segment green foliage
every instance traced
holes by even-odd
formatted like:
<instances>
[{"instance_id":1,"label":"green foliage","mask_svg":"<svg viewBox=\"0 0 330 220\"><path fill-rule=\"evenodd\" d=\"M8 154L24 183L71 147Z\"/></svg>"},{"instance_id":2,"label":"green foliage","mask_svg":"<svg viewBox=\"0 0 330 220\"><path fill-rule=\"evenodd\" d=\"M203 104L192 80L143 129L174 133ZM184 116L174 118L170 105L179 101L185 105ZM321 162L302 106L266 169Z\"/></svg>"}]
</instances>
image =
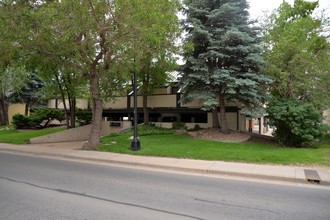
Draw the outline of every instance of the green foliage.
<instances>
[{"instance_id":1,"label":"green foliage","mask_svg":"<svg viewBox=\"0 0 330 220\"><path fill-rule=\"evenodd\" d=\"M321 143L320 141L321 146L327 147L325 146L330 146L330 134L328 133L326 134L322 137Z\"/></svg>"},{"instance_id":2,"label":"green foliage","mask_svg":"<svg viewBox=\"0 0 330 220\"><path fill-rule=\"evenodd\" d=\"M286 148L273 144L267 144L250 141L243 143L230 143L204 140L191 138L185 135L169 134L140 136L141 144L141 150L132 152L130 148L131 144L130 135L131 137L133 133L127 132L105 137L102 140L102 144L98 149L102 151L108 151L127 154L142 155L166 157L184 158L208 160L213 160L230 161L256 163L285 164L294 164L299 165L303 164L310 165L316 165L314 164L329 166L330 164L328 157L330 150L330 145L328 144L318 148Z\"/></svg>"},{"instance_id":3,"label":"green foliage","mask_svg":"<svg viewBox=\"0 0 330 220\"><path fill-rule=\"evenodd\" d=\"M59 121L61 121L65 119L65 117L63 111L59 109L43 108L39 109L38 109L32 114L35 115L40 115L42 118L47 119L55 119Z\"/></svg>"},{"instance_id":4,"label":"green foliage","mask_svg":"<svg viewBox=\"0 0 330 220\"><path fill-rule=\"evenodd\" d=\"M99 0L81 1L64 0L60 1L20 1L9 0L0 2L0 51L5 52L6 60L16 60L9 54L13 51L18 52L22 51L24 62L32 69L37 69L45 81L45 86L51 95L55 94L56 98L69 100L70 111L74 111L76 97L77 98L89 88L93 111L93 120L90 138L88 145L95 147L98 143L98 138L100 134L100 129L99 123L102 119L102 101L119 92L123 87L123 83L129 81L132 75L133 62L139 73L144 65L153 71L144 70L151 76L162 73L172 68L173 61L171 56L174 48L174 40L177 35L179 21L176 14L180 0L134 0L112 1ZM150 77L152 83L165 77ZM3 52L0 57L0 66L2 65ZM70 112L70 116L74 117L74 112ZM14 45L18 47L13 50Z\"/></svg>"},{"instance_id":5,"label":"green foliage","mask_svg":"<svg viewBox=\"0 0 330 220\"><path fill-rule=\"evenodd\" d=\"M30 108L36 108L42 106L45 102L45 101L44 97L40 91L43 86L43 83L37 73L28 73L26 79L23 84L21 88L17 91L10 95L10 100L14 103L16 102L25 103L27 111Z\"/></svg>"},{"instance_id":6,"label":"green foliage","mask_svg":"<svg viewBox=\"0 0 330 220\"><path fill-rule=\"evenodd\" d=\"M240 102L248 108L256 109L263 104L266 100L267 85L271 82L269 78L261 74L260 71L264 64L263 60L261 56L262 50L258 36L259 31L249 22L248 5L246 0L215 1L203 0L187 0L187 19L186 24L188 35L186 42L186 50L184 56L186 63L183 67L183 75L181 81L182 86L184 89L184 95L181 102L188 102L195 98L200 98L205 100L204 104L206 108L213 108L220 105L220 112L225 112L225 103L230 102ZM222 124L221 129L228 126L226 124ZM222 118L219 123L223 123L226 119ZM225 114L220 114L220 117L225 117ZM193 44L193 50L190 48Z\"/></svg>"},{"instance_id":7,"label":"green foliage","mask_svg":"<svg viewBox=\"0 0 330 220\"><path fill-rule=\"evenodd\" d=\"M144 124L149 124L148 110L147 105L148 100L147 96L153 93L153 91L166 83L170 78L169 72L170 72L176 69L176 58L172 55L178 53L178 48L176 45L176 39L180 33L180 22L176 14L180 5L179 0L165 0L161 1L157 0L137 0L133 1L127 1L128 5L122 3L126 10L131 10L130 16L125 17L127 18L125 26L131 32L125 37L128 37L124 47L127 48L125 52L129 62L128 65L121 65L120 69L126 68L126 70L120 73L127 72L130 76L134 70L138 75L139 91L143 97ZM132 62L132 58L134 58L134 62Z\"/></svg>"},{"instance_id":8,"label":"green foliage","mask_svg":"<svg viewBox=\"0 0 330 220\"><path fill-rule=\"evenodd\" d=\"M163 128L159 127L155 127L154 125L140 125L142 126L138 126L138 136L158 135L173 134L174 132L174 130L172 129ZM118 133L114 133L106 136L103 140L104 143L106 143L108 139L111 139L112 137L123 136L129 136L133 135L133 129L129 129L129 130Z\"/></svg>"},{"instance_id":9,"label":"green foliage","mask_svg":"<svg viewBox=\"0 0 330 220\"><path fill-rule=\"evenodd\" d=\"M2 71L0 70L0 91L4 92L9 93L17 92L21 90L27 78L27 72L25 68L25 67L20 66L20 64L15 65L17 66L9 66Z\"/></svg>"},{"instance_id":10,"label":"green foliage","mask_svg":"<svg viewBox=\"0 0 330 220\"><path fill-rule=\"evenodd\" d=\"M269 104L267 110L270 119L273 123L275 127L274 136L279 143L287 146L294 147L308 146L320 140L326 132L327 128L326 126L322 124L322 116L321 112L314 107L311 103L307 103L299 100L293 99L273 99Z\"/></svg>"},{"instance_id":11,"label":"green foliage","mask_svg":"<svg viewBox=\"0 0 330 220\"><path fill-rule=\"evenodd\" d=\"M56 128L43 129L24 131L20 131L12 129L10 130L1 130L0 128L0 143L22 144L26 144L30 142L28 141L32 138L49 134L65 130L66 129L62 127Z\"/></svg>"},{"instance_id":12,"label":"green foliage","mask_svg":"<svg viewBox=\"0 0 330 220\"><path fill-rule=\"evenodd\" d=\"M13 115L12 119L12 123L15 127L16 129L29 128L30 126L30 118L24 115L20 114L16 114L14 115Z\"/></svg>"},{"instance_id":13,"label":"green foliage","mask_svg":"<svg viewBox=\"0 0 330 220\"><path fill-rule=\"evenodd\" d=\"M325 23L330 19L324 15L320 17L316 17L313 13L318 6L318 2L309 2L302 0L295 0L293 7L285 1L269 18L267 30L265 37L265 51L264 58L267 62L264 72L272 77L274 81L271 87L271 93L278 98L298 98L307 102L313 103L319 109L330 106L330 89L329 85L330 81L330 65L329 61L330 55L330 46L329 42L324 34L329 28L329 23Z\"/></svg>"},{"instance_id":14,"label":"green foliage","mask_svg":"<svg viewBox=\"0 0 330 220\"><path fill-rule=\"evenodd\" d=\"M194 128L191 130L195 131L200 130L202 129L199 124L195 124Z\"/></svg>"},{"instance_id":15,"label":"green foliage","mask_svg":"<svg viewBox=\"0 0 330 220\"><path fill-rule=\"evenodd\" d=\"M172 134L175 132L171 129L163 128L147 125L142 125L144 126L138 126L138 132L139 136L155 135Z\"/></svg>"},{"instance_id":16,"label":"green foliage","mask_svg":"<svg viewBox=\"0 0 330 220\"><path fill-rule=\"evenodd\" d=\"M172 125L172 129L178 130L182 130L180 129L185 130L187 129L187 128L185 123L183 122L173 122Z\"/></svg>"},{"instance_id":17,"label":"green foliage","mask_svg":"<svg viewBox=\"0 0 330 220\"><path fill-rule=\"evenodd\" d=\"M78 109L76 113L77 121L81 124L79 125L83 125L90 124L92 121L92 112L89 110Z\"/></svg>"},{"instance_id":18,"label":"green foliage","mask_svg":"<svg viewBox=\"0 0 330 220\"><path fill-rule=\"evenodd\" d=\"M265 40L265 51L264 58L267 62L264 72L272 77L274 81L270 90L274 98L269 104L268 109L269 116L274 122L276 128L274 135L278 142L287 146L296 147L311 145L319 140L327 129L322 123L321 111L330 106L330 86L329 88L330 76L329 71L330 45L323 33L329 28L328 17L322 16L317 18L313 13L318 6L318 2L310 2L302 0L295 0L293 6L284 1L279 8L270 16L266 30Z\"/></svg>"},{"instance_id":19,"label":"green foliage","mask_svg":"<svg viewBox=\"0 0 330 220\"><path fill-rule=\"evenodd\" d=\"M13 118L13 124L17 129L28 128L44 127L44 128L49 126L50 122L56 119L56 120L61 121L65 119L65 117L63 111L58 109L54 109L42 108L43 109L38 109L33 112L30 116L26 116L19 114L14 115ZM40 125L43 121L47 121L44 125Z\"/></svg>"},{"instance_id":20,"label":"green foliage","mask_svg":"<svg viewBox=\"0 0 330 220\"><path fill-rule=\"evenodd\" d=\"M0 125L7 125L9 120L8 119L8 105L14 101L10 99L10 95L20 90L24 84L24 80L26 79L26 75L27 75L25 68L21 66L21 65L18 61L17 63L5 66L4 65L2 69L0 66ZM1 54L0 56L0 63L1 61ZM1 43L1 37L0 39L0 45Z\"/></svg>"}]
</instances>

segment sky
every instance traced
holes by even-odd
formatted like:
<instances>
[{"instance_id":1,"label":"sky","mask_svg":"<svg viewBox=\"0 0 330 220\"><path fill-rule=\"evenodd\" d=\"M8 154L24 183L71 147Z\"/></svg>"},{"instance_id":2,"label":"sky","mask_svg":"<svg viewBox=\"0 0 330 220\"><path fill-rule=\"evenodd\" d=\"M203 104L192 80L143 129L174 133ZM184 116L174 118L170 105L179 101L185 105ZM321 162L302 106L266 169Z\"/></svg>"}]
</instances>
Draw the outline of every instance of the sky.
<instances>
[{"instance_id":1,"label":"sky","mask_svg":"<svg viewBox=\"0 0 330 220\"><path fill-rule=\"evenodd\" d=\"M251 18L258 18L258 16L262 16L264 11L268 12L272 12L271 11L279 6L283 1L284 0L247 0L250 4L250 12ZM330 12L330 0L319 0L319 8L324 9L325 9ZM286 0L286 2L293 4L294 0ZM315 0L308 0L311 1L317 1Z\"/></svg>"}]
</instances>

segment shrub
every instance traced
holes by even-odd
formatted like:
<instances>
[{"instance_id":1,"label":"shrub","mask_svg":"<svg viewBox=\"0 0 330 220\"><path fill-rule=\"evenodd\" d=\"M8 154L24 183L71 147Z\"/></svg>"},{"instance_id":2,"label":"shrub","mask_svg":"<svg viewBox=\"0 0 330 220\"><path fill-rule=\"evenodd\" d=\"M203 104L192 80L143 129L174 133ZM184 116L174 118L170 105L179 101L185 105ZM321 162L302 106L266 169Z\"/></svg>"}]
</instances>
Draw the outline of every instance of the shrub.
<instances>
[{"instance_id":1,"label":"shrub","mask_svg":"<svg viewBox=\"0 0 330 220\"><path fill-rule=\"evenodd\" d=\"M139 136L155 135L168 134L173 134L173 130L171 129L163 128L147 125L141 125L143 126L138 126L138 132Z\"/></svg>"},{"instance_id":2,"label":"shrub","mask_svg":"<svg viewBox=\"0 0 330 220\"><path fill-rule=\"evenodd\" d=\"M18 113L18 114L13 115L12 119L12 123L16 129L30 128L30 120L31 122L30 118L24 115Z\"/></svg>"},{"instance_id":3,"label":"shrub","mask_svg":"<svg viewBox=\"0 0 330 220\"><path fill-rule=\"evenodd\" d=\"M49 124L55 119L61 121L65 119L65 116L62 110L56 109L50 109L44 108L42 109L38 109L33 112L30 116L25 116L21 114L17 114L13 116L13 123L16 129L29 128L44 127L48 127ZM42 127L41 123L46 120L46 123Z\"/></svg>"},{"instance_id":4,"label":"shrub","mask_svg":"<svg viewBox=\"0 0 330 220\"><path fill-rule=\"evenodd\" d=\"M299 100L291 99L286 100L280 99L273 99L269 104L267 110L270 119L274 125L275 129L274 134L275 140L281 144L292 147L296 147L307 146L320 140L327 130L327 128L322 122L322 113L318 110L310 103L303 102Z\"/></svg>"},{"instance_id":5,"label":"shrub","mask_svg":"<svg viewBox=\"0 0 330 220\"><path fill-rule=\"evenodd\" d=\"M84 125L89 124L92 122L92 112L88 110L78 109L76 113L77 121L78 121L80 125Z\"/></svg>"},{"instance_id":6,"label":"shrub","mask_svg":"<svg viewBox=\"0 0 330 220\"><path fill-rule=\"evenodd\" d=\"M25 116L29 119L29 127L31 128L40 127L44 127L40 124L46 119L48 119L45 115L33 114L29 116Z\"/></svg>"},{"instance_id":7,"label":"shrub","mask_svg":"<svg viewBox=\"0 0 330 220\"><path fill-rule=\"evenodd\" d=\"M184 122L173 122L172 125L172 129L179 130L187 130L187 127Z\"/></svg>"},{"instance_id":8,"label":"shrub","mask_svg":"<svg viewBox=\"0 0 330 220\"><path fill-rule=\"evenodd\" d=\"M195 124L194 128L192 129L194 130L197 131L195 130L200 130L201 128L199 124Z\"/></svg>"},{"instance_id":9,"label":"shrub","mask_svg":"<svg viewBox=\"0 0 330 220\"><path fill-rule=\"evenodd\" d=\"M45 120L49 119L53 120L57 119L55 120L61 121L65 119L65 115L63 111L59 109L46 108L42 108L34 111L33 115L37 115L44 119Z\"/></svg>"}]
</instances>

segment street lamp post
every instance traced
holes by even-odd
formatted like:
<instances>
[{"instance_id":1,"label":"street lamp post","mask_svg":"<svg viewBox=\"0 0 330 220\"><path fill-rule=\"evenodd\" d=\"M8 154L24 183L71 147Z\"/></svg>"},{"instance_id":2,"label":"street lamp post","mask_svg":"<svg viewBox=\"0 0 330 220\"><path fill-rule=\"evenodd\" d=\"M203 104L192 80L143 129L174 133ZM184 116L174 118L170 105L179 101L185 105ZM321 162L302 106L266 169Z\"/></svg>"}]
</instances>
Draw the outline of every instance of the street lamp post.
<instances>
[{"instance_id":1,"label":"street lamp post","mask_svg":"<svg viewBox=\"0 0 330 220\"><path fill-rule=\"evenodd\" d=\"M135 58L134 61L134 77L133 81L134 93L134 135L131 144L131 149L132 151L136 151L140 150L140 141L138 137L138 133L137 122L138 119L137 114L137 76L135 66Z\"/></svg>"}]
</instances>

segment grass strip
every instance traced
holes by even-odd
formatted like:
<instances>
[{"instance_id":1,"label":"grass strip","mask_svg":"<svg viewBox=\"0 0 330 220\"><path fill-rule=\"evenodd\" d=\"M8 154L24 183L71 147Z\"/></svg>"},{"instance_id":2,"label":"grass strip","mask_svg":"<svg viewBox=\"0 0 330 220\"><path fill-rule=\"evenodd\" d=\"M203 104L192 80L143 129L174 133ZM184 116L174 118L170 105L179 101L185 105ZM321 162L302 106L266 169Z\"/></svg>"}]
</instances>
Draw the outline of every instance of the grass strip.
<instances>
[{"instance_id":1,"label":"grass strip","mask_svg":"<svg viewBox=\"0 0 330 220\"><path fill-rule=\"evenodd\" d=\"M110 135L102 139L102 144L99 148L100 151L108 151L127 154L166 157L183 158L207 160L214 160L240 162L271 164L296 165L313 165L330 166L330 151L329 136L323 142L312 148L289 148L280 146L276 144L262 143L251 141L240 143L230 143L196 139L190 137L186 135L175 135L171 129L166 132L159 131L147 132L142 128L139 135L142 150L134 152L130 150L132 132L127 132L117 135Z\"/></svg>"},{"instance_id":2,"label":"grass strip","mask_svg":"<svg viewBox=\"0 0 330 220\"><path fill-rule=\"evenodd\" d=\"M19 131L21 130L8 129L5 127L1 127L0 130L0 142L2 143L21 144L27 144L31 138L32 138L49 134L64 130L67 128L62 127L50 128L46 129L34 130L29 130Z\"/></svg>"}]
</instances>

